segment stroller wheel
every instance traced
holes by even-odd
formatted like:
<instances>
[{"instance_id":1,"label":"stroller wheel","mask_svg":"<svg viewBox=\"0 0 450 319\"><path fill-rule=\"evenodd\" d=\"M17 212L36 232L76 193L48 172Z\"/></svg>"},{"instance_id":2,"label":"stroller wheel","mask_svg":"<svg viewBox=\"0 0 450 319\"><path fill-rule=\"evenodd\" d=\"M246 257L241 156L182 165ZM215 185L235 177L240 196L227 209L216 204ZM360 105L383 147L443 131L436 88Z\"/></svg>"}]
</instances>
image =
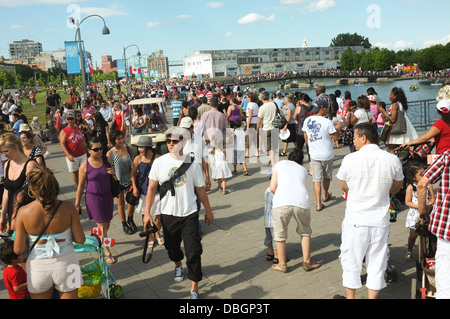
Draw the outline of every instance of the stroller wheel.
<instances>
[{"instance_id":1,"label":"stroller wheel","mask_svg":"<svg viewBox=\"0 0 450 319\"><path fill-rule=\"evenodd\" d=\"M385 279L387 283L394 282L396 282L398 279L398 273L396 267L392 265L388 265L388 267L385 273Z\"/></svg>"},{"instance_id":2,"label":"stroller wheel","mask_svg":"<svg viewBox=\"0 0 450 319\"><path fill-rule=\"evenodd\" d=\"M109 292L111 297L114 298L120 298L122 296L123 292L123 287L119 285L111 284L109 287Z\"/></svg>"}]
</instances>

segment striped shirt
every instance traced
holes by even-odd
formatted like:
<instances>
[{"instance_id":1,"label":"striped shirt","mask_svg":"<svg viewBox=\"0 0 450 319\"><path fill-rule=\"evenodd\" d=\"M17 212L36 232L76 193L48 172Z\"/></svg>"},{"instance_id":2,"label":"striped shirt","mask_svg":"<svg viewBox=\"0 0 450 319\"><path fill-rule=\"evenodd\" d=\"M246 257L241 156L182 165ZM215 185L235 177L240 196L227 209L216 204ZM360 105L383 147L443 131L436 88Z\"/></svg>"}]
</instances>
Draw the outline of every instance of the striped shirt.
<instances>
[{"instance_id":1,"label":"striped shirt","mask_svg":"<svg viewBox=\"0 0 450 319\"><path fill-rule=\"evenodd\" d=\"M450 193L450 150L447 150L432 163L423 174L433 184L441 180L437 193L436 200L430 215L430 221L429 230L439 238L449 241L450 239L450 200L448 197Z\"/></svg>"},{"instance_id":2,"label":"striped shirt","mask_svg":"<svg viewBox=\"0 0 450 319\"><path fill-rule=\"evenodd\" d=\"M181 110L182 104L182 102L180 101L175 101L171 103L171 106L173 110L173 118L179 118L179 114Z\"/></svg>"}]
</instances>

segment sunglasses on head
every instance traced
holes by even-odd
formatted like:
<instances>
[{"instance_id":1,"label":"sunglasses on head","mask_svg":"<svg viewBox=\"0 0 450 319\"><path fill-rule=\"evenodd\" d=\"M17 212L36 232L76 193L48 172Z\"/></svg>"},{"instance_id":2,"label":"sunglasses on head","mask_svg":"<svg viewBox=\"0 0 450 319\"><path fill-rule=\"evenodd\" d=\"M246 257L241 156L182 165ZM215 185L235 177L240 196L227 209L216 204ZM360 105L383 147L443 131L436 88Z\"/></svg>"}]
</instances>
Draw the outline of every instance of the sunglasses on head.
<instances>
[{"instance_id":1,"label":"sunglasses on head","mask_svg":"<svg viewBox=\"0 0 450 319\"><path fill-rule=\"evenodd\" d=\"M92 148L91 151L96 152L103 150L102 149L102 147L97 147L99 148Z\"/></svg>"}]
</instances>

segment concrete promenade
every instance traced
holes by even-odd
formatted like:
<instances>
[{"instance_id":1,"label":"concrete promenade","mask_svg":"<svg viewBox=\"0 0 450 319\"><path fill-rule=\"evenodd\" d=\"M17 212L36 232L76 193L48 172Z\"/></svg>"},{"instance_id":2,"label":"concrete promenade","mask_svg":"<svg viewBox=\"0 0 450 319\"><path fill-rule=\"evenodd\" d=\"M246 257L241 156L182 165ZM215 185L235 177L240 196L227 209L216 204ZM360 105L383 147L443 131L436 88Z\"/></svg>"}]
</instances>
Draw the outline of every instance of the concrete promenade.
<instances>
[{"instance_id":1,"label":"concrete promenade","mask_svg":"<svg viewBox=\"0 0 450 319\"><path fill-rule=\"evenodd\" d=\"M312 210L312 259L322 264L321 268L307 273L301 268L302 256L299 238L295 232L295 222L291 221L287 246L287 253L290 258L288 272L284 274L271 270L271 262L266 261L266 249L263 244L264 234L263 214L264 210L264 192L269 184L269 176L261 172L262 163L248 164L250 176L243 176L241 166L238 175L227 180L228 196L214 189L218 186L213 182L212 191L207 192L215 215L215 220L211 226L202 225L204 233L202 263L204 278L200 283L201 299L332 299L335 294L343 294L344 290L341 283L341 267L338 256L340 243L341 223L344 215L345 205L336 175L342 159L348 152L348 147L342 145L339 149L335 149L334 179L331 183L332 199L321 212L316 212L312 181L310 175L307 182ZM137 234L124 235L117 213L117 205L115 200L115 211L109 235L116 241L112 251L117 260L116 264L111 265L110 270L118 284L123 287L123 295L120 299L189 299L190 281L186 278L182 283L175 283L173 277L174 264L170 261L163 246L156 246L152 261L145 265L141 260L144 239ZM379 295L379 299L410 299L412 283L417 274L415 261L407 262L403 260L406 249L408 231L405 227L406 209L398 213L397 222L391 223L390 248L390 264L395 266L398 274L398 280L390 283ZM51 154L46 160L47 165L54 171L61 187L60 199L74 201L76 190L71 174L67 170L65 159L59 144L48 144ZM81 219L87 236L95 223L87 219L83 198L83 212ZM10 298L2 280L0 280L0 299ZM365 286L356 293L358 298L367 299L366 290ZM141 216L135 216L135 223L142 229ZM412 257L417 257L417 244ZM205 217L202 209L201 218Z\"/></svg>"}]
</instances>

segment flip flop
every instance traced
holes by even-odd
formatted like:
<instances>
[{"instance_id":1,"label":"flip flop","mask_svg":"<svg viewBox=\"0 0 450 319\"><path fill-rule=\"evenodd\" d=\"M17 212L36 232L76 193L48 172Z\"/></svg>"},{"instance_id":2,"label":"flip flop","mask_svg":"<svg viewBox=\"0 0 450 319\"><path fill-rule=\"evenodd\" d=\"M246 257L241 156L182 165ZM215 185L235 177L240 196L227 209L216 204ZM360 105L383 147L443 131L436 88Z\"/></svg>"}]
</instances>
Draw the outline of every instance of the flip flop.
<instances>
[{"instance_id":1,"label":"flip flop","mask_svg":"<svg viewBox=\"0 0 450 319\"><path fill-rule=\"evenodd\" d=\"M316 211L318 211L318 212L323 210L326 206L322 204L322 205L320 209L316 206Z\"/></svg>"},{"instance_id":2,"label":"flip flop","mask_svg":"<svg viewBox=\"0 0 450 319\"><path fill-rule=\"evenodd\" d=\"M327 202L332 198L332 194L329 190L328 192L327 196L328 195L326 199L323 199L323 202Z\"/></svg>"}]
</instances>

